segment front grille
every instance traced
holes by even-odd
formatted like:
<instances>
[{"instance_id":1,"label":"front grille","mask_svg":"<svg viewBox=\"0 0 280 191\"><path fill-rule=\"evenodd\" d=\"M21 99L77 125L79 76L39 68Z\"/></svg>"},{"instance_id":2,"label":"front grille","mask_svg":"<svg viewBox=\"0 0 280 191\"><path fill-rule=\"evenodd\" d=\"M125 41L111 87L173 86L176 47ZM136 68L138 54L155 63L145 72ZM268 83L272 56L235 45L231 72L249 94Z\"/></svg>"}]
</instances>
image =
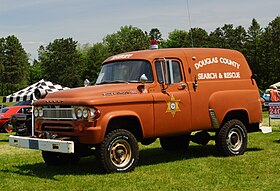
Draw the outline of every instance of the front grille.
<instances>
[{"instance_id":1,"label":"front grille","mask_svg":"<svg viewBox=\"0 0 280 191\"><path fill-rule=\"evenodd\" d=\"M63 132L74 132L74 128L71 125L67 124L51 124L47 123L42 125L42 130L44 131L48 131Z\"/></svg>"},{"instance_id":2,"label":"front grille","mask_svg":"<svg viewBox=\"0 0 280 191\"><path fill-rule=\"evenodd\" d=\"M48 120L72 120L76 119L76 117L74 113L74 109L72 108L42 108L43 112L43 119Z\"/></svg>"}]
</instances>

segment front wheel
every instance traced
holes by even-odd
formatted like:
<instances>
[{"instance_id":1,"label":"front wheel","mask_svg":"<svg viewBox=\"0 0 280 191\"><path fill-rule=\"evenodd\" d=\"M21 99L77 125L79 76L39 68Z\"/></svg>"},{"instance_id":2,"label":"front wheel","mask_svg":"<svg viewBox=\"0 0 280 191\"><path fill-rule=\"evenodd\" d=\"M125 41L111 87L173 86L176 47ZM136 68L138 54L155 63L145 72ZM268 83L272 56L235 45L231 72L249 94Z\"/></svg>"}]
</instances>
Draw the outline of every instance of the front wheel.
<instances>
[{"instance_id":1,"label":"front wheel","mask_svg":"<svg viewBox=\"0 0 280 191\"><path fill-rule=\"evenodd\" d=\"M97 147L97 151L98 157L102 165L106 171L107 173L116 172L128 172L133 170L136 166L139 160L139 150L137 141L133 134L126 130L122 129L116 129L118 130L114 130L106 135L104 141Z\"/></svg>"},{"instance_id":2,"label":"front wheel","mask_svg":"<svg viewBox=\"0 0 280 191\"><path fill-rule=\"evenodd\" d=\"M8 133L9 133L13 132L13 128L9 123L5 123L3 126L3 132Z\"/></svg>"},{"instance_id":3,"label":"front wheel","mask_svg":"<svg viewBox=\"0 0 280 191\"><path fill-rule=\"evenodd\" d=\"M245 154L244 153L247 147L247 141L248 141L246 129L244 125L241 121L236 119L232 119L227 122L222 126L220 130L216 135L216 145L219 153L224 156L232 156Z\"/></svg>"}]
</instances>

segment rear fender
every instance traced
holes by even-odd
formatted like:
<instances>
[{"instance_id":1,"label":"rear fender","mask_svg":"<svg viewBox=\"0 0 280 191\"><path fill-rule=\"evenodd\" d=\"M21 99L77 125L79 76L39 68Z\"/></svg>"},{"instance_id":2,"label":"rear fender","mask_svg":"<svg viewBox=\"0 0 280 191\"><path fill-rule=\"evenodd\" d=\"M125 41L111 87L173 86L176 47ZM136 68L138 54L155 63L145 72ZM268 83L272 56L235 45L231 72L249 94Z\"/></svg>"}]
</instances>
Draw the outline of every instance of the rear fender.
<instances>
[{"instance_id":1,"label":"rear fender","mask_svg":"<svg viewBox=\"0 0 280 191\"><path fill-rule=\"evenodd\" d=\"M256 96L256 94L255 90L229 90L225 91L221 91L213 93L210 97L209 102L209 109L213 109L214 110L219 124L221 125L227 114L232 112L235 111L241 111L245 113L247 113L248 118L248 122L249 124L254 123L258 123L260 122L262 117L261 108L259 97Z\"/></svg>"}]
</instances>

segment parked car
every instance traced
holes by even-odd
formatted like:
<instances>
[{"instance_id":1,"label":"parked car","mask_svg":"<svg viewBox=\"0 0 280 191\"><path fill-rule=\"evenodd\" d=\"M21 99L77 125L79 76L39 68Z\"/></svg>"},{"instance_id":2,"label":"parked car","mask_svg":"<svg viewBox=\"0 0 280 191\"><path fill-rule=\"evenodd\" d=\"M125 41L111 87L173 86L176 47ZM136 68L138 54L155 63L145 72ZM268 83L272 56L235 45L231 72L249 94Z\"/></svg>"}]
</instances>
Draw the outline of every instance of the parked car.
<instances>
[{"instance_id":1,"label":"parked car","mask_svg":"<svg viewBox=\"0 0 280 191\"><path fill-rule=\"evenodd\" d=\"M265 102L269 102L270 100L270 94L268 93L264 93L260 96L264 99Z\"/></svg>"},{"instance_id":2,"label":"parked car","mask_svg":"<svg viewBox=\"0 0 280 191\"><path fill-rule=\"evenodd\" d=\"M28 113L20 113L14 114L10 117L9 122L12 126L13 129L16 133L16 135L26 136L30 136L32 133L32 115L31 111Z\"/></svg>"},{"instance_id":3,"label":"parked car","mask_svg":"<svg viewBox=\"0 0 280 191\"><path fill-rule=\"evenodd\" d=\"M30 105L31 106L32 105L32 101L21 101L17 103L12 106L19 106Z\"/></svg>"},{"instance_id":4,"label":"parked car","mask_svg":"<svg viewBox=\"0 0 280 191\"><path fill-rule=\"evenodd\" d=\"M9 123L9 118L14 114L20 113L22 114L26 114L31 112L32 108L31 106L22 105L20 106L14 106L2 108L0 111L0 131L3 132L12 132L13 130L13 129Z\"/></svg>"},{"instance_id":5,"label":"parked car","mask_svg":"<svg viewBox=\"0 0 280 191\"><path fill-rule=\"evenodd\" d=\"M268 107L268 103L270 102L270 95L269 91L267 92L268 91L262 92L264 91L259 90L261 101L261 102L263 109Z\"/></svg>"}]
</instances>

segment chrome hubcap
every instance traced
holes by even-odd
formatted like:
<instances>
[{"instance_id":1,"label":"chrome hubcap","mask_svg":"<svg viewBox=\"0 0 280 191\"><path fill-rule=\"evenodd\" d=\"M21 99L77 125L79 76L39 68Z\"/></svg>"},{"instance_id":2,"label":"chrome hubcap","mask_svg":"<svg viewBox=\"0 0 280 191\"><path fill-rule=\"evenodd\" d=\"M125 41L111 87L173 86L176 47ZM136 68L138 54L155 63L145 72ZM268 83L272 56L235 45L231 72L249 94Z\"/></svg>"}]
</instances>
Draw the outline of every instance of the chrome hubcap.
<instances>
[{"instance_id":1,"label":"chrome hubcap","mask_svg":"<svg viewBox=\"0 0 280 191\"><path fill-rule=\"evenodd\" d=\"M129 143L125 140L117 140L111 145L110 150L110 157L111 161L115 166L120 167L124 167L128 164L131 159L131 148Z\"/></svg>"},{"instance_id":2,"label":"chrome hubcap","mask_svg":"<svg viewBox=\"0 0 280 191\"><path fill-rule=\"evenodd\" d=\"M233 151L237 151L241 148L243 141L242 133L240 129L236 127L233 128L229 131L228 136L226 141L229 149Z\"/></svg>"}]
</instances>

